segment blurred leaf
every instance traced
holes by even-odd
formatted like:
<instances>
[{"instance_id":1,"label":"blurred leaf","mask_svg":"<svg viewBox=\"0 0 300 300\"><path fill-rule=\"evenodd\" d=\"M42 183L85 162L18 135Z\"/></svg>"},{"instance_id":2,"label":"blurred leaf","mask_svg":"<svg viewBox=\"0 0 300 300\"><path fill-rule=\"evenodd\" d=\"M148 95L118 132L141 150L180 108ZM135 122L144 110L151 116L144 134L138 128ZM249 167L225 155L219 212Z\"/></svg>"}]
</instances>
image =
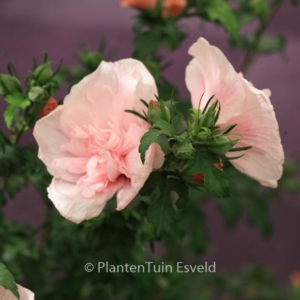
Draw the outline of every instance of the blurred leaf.
<instances>
[{"instance_id":1,"label":"blurred leaf","mask_svg":"<svg viewBox=\"0 0 300 300\"><path fill-rule=\"evenodd\" d=\"M237 18L230 5L224 0L210 0L206 2L206 6L205 7L208 17L211 21L216 21L222 24L227 31L231 34L234 40L239 40L239 24Z\"/></svg>"},{"instance_id":2,"label":"blurred leaf","mask_svg":"<svg viewBox=\"0 0 300 300\"><path fill-rule=\"evenodd\" d=\"M0 286L4 287L6 290L10 290L16 297L17 299L21 299L20 298L17 286L15 283L15 281L14 277L11 272L7 270L5 265L4 264L0 262Z\"/></svg>"},{"instance_id":3,"label":"blurred leaf","mask_svg":"<svg viewBox=\"0 0 300 300\"><path fill-rule=\"evenodd\" d=\"M260 41L258 48L258 51L263 54L269 54L275 52L281 52L284 50L286 42L285 37L280 35L280 36L273 37L269 36L263 36L261 40Z\"/></svg>"},{"instance_id":4,"label":"blurred leaf","mask_svg":"<svg viewBox=\"0 0 300 300\"><path fill-rule=\"evenodd\" d=\"M12 123L13 119L18 109L23 109L23 110L28 106L30 105L30 100L26 97L23 95L19 93L14 93L10 95L5 96L5 101L10 105L5 109L4 114L4 119L7 126L10 130Z\"/></svg>"},{"instance_id":5,"label":"blurred leaf","mask_svg":"<svg viewBox=\"0 0 300 300\"><path fill-rule=\"evenodd\" d=\"M270 10L270 5L268 1L266 0L250 0L248 4L252 12L259 17L262 21L266 21L268 19Z\"/></svg>"}]
</instances>

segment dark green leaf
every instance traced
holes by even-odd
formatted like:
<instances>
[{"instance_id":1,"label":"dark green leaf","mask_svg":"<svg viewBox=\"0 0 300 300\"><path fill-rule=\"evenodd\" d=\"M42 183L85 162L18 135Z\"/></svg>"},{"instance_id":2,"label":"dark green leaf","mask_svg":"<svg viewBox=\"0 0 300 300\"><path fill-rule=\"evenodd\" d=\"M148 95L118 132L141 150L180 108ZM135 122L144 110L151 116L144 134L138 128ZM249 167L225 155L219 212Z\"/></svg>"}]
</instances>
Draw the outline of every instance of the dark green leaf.
<instances>
[{"instance_id":1,"label":"dark green leaf","mask_svg":"<svg viewBox=\"0 0 300 300\"><path fill-rule=\"evenodd\" d=\"M164 177L164 182L166 184L162 187L156 187L153 192L151 196L151 203L148 209L147 216L149 222L153 225L156 238L159 239L167 232L169 231L175 216L175 213L172 207L170 195L170 190L168 186L168 181L166 177Z\"/></svg>"},{"instance_id":2,"label":"dark green leaf","mask_svg":"<svg viewBox=\"0 0 300 300\"><path fill-rule=\"evenodd\" d=\"M173 178L169 178L169 182L170 190L177 192L178 198L175 203L176 207L179 209L184 209L187 205L189 201L189 190L187 185L181 179Z\"/></svg>"},{"instance_id":3,"label":"dark green leaf","mask_svg":"<svg viewBox=\"0 0 300 300\"><path fill-rule=\"evenodd\" d=\"M176 134L176 132L174 128L171 124L164 120L160 120L156 122L150 127L153 129L159 129L162 133L163 134L167 136L171 137L171 136Z\"/></svg>"},{"instance_id":4,"label":"dark green leaf","mask_svg":"<svg viewBox=\"0 0 300 300\"><path fill-rule=\"evenodd\" d=\"M141 155L141 159L144 164L145 161L145 156L146 152L152 143L158 142L159 141L159 137L163 134L161 130L153 129L152 129L145 133L141 140L141 142L139 148L139 152Z\"/></svg>"},{"instance_id":5,"label":"dark green leaf","mask_svg":"<svg viewBox=\"0 0 300 300\"><path fill-rule=\"evenodd\" d=\"M230 191L228 183L227 175L225 173L214 166L214 163L219 163L219 158L215 155L209 152L197 151L194 155L193 159L189 163L189 167L187 171L187 175L193 176L201 172L204 174L204 184L208 191L214 193L218 197L226 197L230 196Z\"/></svg>"}]
</instances>

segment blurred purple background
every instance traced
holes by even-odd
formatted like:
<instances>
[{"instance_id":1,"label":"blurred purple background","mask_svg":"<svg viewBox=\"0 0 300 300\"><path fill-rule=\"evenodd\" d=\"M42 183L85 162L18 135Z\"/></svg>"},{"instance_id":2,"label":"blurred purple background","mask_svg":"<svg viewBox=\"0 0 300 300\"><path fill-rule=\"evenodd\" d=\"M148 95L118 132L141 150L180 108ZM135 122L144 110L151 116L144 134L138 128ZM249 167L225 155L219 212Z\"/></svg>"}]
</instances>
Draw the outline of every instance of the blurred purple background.
<instances>
[{"instance_id":1,"label":"blurred purple background","mask_svg":"<svg viewBox=\"0 0 300 300\"><path fill-rule=\"evenodd\" d=\"M129 9L122 9L117 0L74 0L70 1L0 0L0 68L4 72L7 61L3 53L7 53L23 78L32 65L32 55L47 51L51 60L57 63L62 56L65 64L76 64L74 56L78 49L78 41L83 41L93 49L97 48L101 35L107 36L108 49L119 49L116 59L131 57L133 36L131 28L136 11ZM225 231L222 217L218 215L214 204L209 204L206 209L208 215L209 227L214 248L206 258L210 261L216 261L218 269L239 270L242 266L253 263L272 268L280 281L286 283L289 279L289 274L295 270L300 270L300 197L286 195L272 207L272 214L275 224L274 233L271 239L264 241L258 230L249 228L245 217L233 231ZM279 124L285 152L288 157L299 158L300 142L300 130L299 113L300 109L298 89L300 82L300 7L294 7L287 0L268 29L269 33L277 34L281 33L287 35L287 46L284 54L276 54L262 57L255 62L246 77L259 88L270 88L273 94L271 100L274 105ZM243 57L240 51L231 51L226 41L226 33L220 28L192 19L182 23L189 35L180 50L169 56L174 60L174 65L165 73L172 83L178 83L183 97L189 98L184 83L185 68L190 59L187 53L188 48L198 37L203 36L211 43L221 48L238 71ZM15 199L10 201L4 212L7 217L18 222L36 225L41 223L45 215L45 206L38 193L29 186ZM22 138L23 145L35 145L30 132ZM2 112L6 105L0 102ZM59 96L63 97L65 91L61 91Z\"/></svg>"}]
</instances>

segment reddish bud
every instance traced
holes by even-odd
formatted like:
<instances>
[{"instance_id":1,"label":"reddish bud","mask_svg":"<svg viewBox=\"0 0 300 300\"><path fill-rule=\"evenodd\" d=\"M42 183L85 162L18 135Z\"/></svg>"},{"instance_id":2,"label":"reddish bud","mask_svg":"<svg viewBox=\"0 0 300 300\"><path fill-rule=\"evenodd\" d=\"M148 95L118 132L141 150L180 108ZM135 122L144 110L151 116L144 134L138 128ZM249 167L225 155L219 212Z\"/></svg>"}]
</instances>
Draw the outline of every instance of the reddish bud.
<instances>
[{"instance_id":1,"label":"reddish bud","mask_svg":"<svg viewBox=\"0 0 300 300\"><path fill-rule=\"evenodd\" d=\"M131 7L142 10L152 9L156 8L158 0L120 0L120 2L121 6L126 7Z\"/></svg>"},{"instance_id":2,"label":"reddish bud","mask_svg":"<svg viewBox=\"0 0 300 300\"><path fill-rule=\"evenodd\" d=\"M176 17L180 15L186 6L187 5L187 1L185 0L165 0L163 4L163 16L165 17L172 16Z\"/></svg>"},{"instance_id":3,"label":"reddish bud","mask_svg":"<svg viewBox=\"0 0 300 300\"><path fill-rule=\"evenodd\" d=\"M44 117L45 116L52 112L58 105L57 101L52 97L48 99L43 108L39 111L38 116L38 118Z\"/></svg>"},{"instance_id":4,"label":"reddish bud","mask_svg":"<svg viewBox=\"0 0 300 300\"><path fill-rule=\"evenodd\" d=\"M204 174L201 172L198 173L191 178L191 181L198 183L204 183ZM215 168L216 167L218 169L223 170L222 167L223 165L221 160L220 159L220 164L216 163L213 164Z\"/></svg>"}]
</instances>

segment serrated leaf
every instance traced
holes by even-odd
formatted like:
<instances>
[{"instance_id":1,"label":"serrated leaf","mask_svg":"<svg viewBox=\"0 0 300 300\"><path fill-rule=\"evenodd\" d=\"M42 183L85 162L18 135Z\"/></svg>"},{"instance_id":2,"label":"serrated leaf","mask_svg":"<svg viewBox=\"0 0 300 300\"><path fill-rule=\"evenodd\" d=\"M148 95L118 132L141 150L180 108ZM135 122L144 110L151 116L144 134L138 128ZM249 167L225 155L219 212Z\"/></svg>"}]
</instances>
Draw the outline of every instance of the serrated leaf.
<instances>
[{"instance_id":1,"label":"serrated leaf","mask_svg":"<svg viewBox=\"0 0 300 300\"><path fill-rule=\"evenodd\" d=\"M14 276L12 274L6 267L3 263L0 263L0 286L4 287L6 290L10 290L16 297L17 299L21 299L20 298L17 286L15 282Z\"/></svg>"},{"instance_id":2,"label":"serrated leaf","mask_svg":"<svg viewBox=\"0 0 300 300\"><path fill-rule=\"evenodd\" d=\"M230 5L224 0L210 0L206 2L206 10L208 17L211 21L216 21L222 24L227 31L231 34L234 40L238 40L239 38L239 24L237 18L232 9Z\"/></svg>"},{"instance_id":3,"label":"serrated leaf","mask_svg":"<svg viewBox=\"0 0 300 300\"><path fill-rule=\"evenodd\" d=\"M165 175L162 173L164 172L155 171L151 173L144 185L139 192L140 195L144 196L148 196L152 194L153 190L157 187L162 185L164 181Z\"/></svg>"},{"instance_id":4,"label":"serrated leaf","mask_svg":"<svg viewBox=\"0 0 300 300\"><path fill-rule=\"evenodd\" d=\"M10 105L5 109L4 114L4 119L7 126L10 130L12 123L13 119L18 109L24 109L31 104L30 100L23 95L19 93L13 93L15 94L8 95L5 97L5 101Z\"/></svg>"},{"instance_id":5,"label":"serrated leaf","mask_svg":"<svg viewBox=\"0 0 300 300\"><path fill-rule=\"evenodd\" d=\"M193 176L201 172L204 174L204 184L207 190L213 193L218 197L225 198L231 195L228 182L227 176L224 171L222 171L215 167L214 164L219 162L219 158L215 155L209 152L205 151L197 151L194 155L193 159L189 163L189 167L187 171L187 175Z\"/></svg>"},{"instance_id":6,"label":"serrated leaf","mask_svg":"<svg viewBox=\"0 0 300 300\"><path fill-rule=\"evenodd\" d=\"M158 142L160 135L162 135L162 133L160 130L152 129L145 133L141 140L139 148L139 152L141 155L141 159L144 164L145 161L145 156L146 152L152 143Z\"/></svg>"},{"instance_id":7,"label":"serrated leaf","mask_svg":"<svg viewBox=\"0 0 300 300\"><path fill-rule=\"evenodd\" d=\"M156 187L153 192L151 196L151 203L148 209L147 214L148 221L153 225L156 239L159 239L167 232L169 231L175 216L175 213L171 205L170 192L168 185L167 177L164 177L165 186L160 187Z\"/></svg>"},{"instance_id":8,"label":"serrated leaf","mask_svg":"<svg viewBox=\"0 0 300 300\"><path fill-rule=\"evenodd\" d=\"M162 133L163 134L168 136L171 137L171 136L176 134L176 132L174 128L171 124L164 120L160 120L156 122L150 127L154 129L159 129Z\"/></svg>"},{"instance_id":9,"label":"serrated leaf","mask_svg":"<svg viewBox=\"0 0 300 300\"><path fill-rule=\"evenodd\" d=\"M182 180L175 178L168 178L169 182L170 190L176 192L178 196L178 198L175 203L176 207L179 209L184 209L187 205L189 201L189 190L187 185Z\"/></svg>"}]
</instances>

